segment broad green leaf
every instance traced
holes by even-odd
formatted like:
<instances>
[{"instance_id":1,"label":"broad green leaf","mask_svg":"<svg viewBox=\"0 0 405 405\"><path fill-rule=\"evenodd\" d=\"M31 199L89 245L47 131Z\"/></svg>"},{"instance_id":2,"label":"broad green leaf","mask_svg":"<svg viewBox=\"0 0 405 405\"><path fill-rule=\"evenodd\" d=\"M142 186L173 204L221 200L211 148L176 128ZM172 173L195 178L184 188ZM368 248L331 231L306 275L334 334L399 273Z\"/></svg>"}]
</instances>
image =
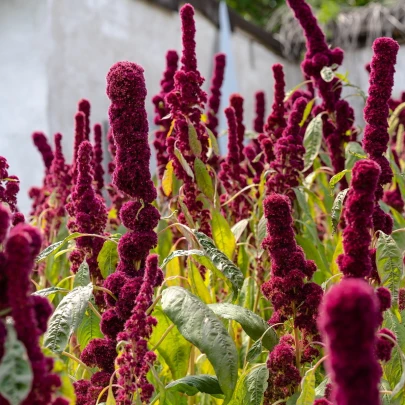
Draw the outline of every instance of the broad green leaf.
<instances>
[{"instance_id":1,"label":"broad green leaf","mask_svg":"<svg viewBox=\"0 0 405 405\"><path fill-rule=\"evenodd\" d=\"M173 379L178 379L184 377L187 373L191 348L191 344L182 336L177 328L173 328L159 345L157 349L158 354L163 358L169 368L172 375ZM153 316L157 319L158 323L154 328L149 341L150 348L156 345L162 336L172 324L167 315L163 312L162 307L156 306L153 312Z\"/></svg>"},{"instance_id":2,"label":"broad green leaf","mask_svg":"<svg viewBox=\"0 0 405 405\"><path fill-rule=\"evenodd\" d=\"M192 249L188 250L177 250L170 253L163 261L161 265L162 270L170 261L171 260L176 257L182 257L186 256L195 255L203 256L204 252L200 250Z\"/></svg>"},{"instance_id":3,"label":"broad green leaf","mask_svg":"<svg viewBox=\"0 0 405 405\"><path fill-rule=\"evenodd\" d=\"M330 189L332 195L336 185L345 175L345 174L350 172L352 171L348 169L344 169L344 170L340 172L333 176L332 177L329 182L329 185Z\"/></svg>"},{"instance_id":4,"label":"broad green leaf","mask_svg":"<svg viewBox=\"0 0 405 405\"><path fill-rule=\"evenodd\" d=\"M312 165L315 159L318 155L321 147L323 134L322 133L322 129L323 123L322 118L322 114L323 113L319 114L311 121L306 129L303 142L305 148L304 161L304 172L309 169Z\"/></svg>"},{"instance_id":5,"label":"broad green leaf","mask_svg":"<svg viewBox=\"0 0 405 405\"><path fill-rule=\"evenodd\" d=\"M166 386L166 390L183 393L189 396L193 396L200 392L209 394L214 395L223 394L217 378L211 375L189 375L185 377L175 381L173 381Z\"/></svg>"},{"instance_id":6,"label":"broad green leaf","mask_svg":"<svg viewBox=\"0 0 405 405\"><path fill-rule=\"evenodd\" d=\"M221 272L232 285L235 295L240 290L243 284L244 277L240 269L223 253L219 250L217 248L212 240L204 234L194 230L194 234L202 247L206 256L209 258L216 268Z\"/></svg>"},{"instance_id":7,"label":"broad green leaf","mask_svg":"<svg viewBox=\"0 0 405 405\"><path fill-rule=\"evenodd\" d=\"M209 140L211 145L211 147L215 155L219 155L220 153L219 147L217 139L211 130L207 127L205 127L207 132L209 136Z\"/></svg>"},{"instance_id":8,"label":"broad green leaf","mask_svg":"<svg viewBox=\"0 0 405 405\"><path fill-rule=\"evenodd\" d=\"M108 389L108 393L106 401L106 405L116 405L116 401L114 396L113 389L112 385L110 384Z\"/></svg>"},{"instance_id":9,"label":"broad green leaf","mask_svg":"<svg viewBox=\"0 0 405 405\"><path fill-rule=\"evenodd\" d=\"M32 295L36 295L44 297L60 292L68 292L69 290L63 288L55 287L50 287L48 288L42 289L32 293Z\"/></svg>"},{"instance_id":10,"label":"broad green leaf","mask_svg":"<svg viewBox=\"0 0 405 405\"><path fill-rule=\"evenodd\" d=\"M273 329L269 330L269 326L262 318L246 308L228 303L209 304L208 306L216 315L222 318L235 320L237 322L241 325L243 329L252 339L257 340L263 336L262 343L270 352L278 342L278 338Z\"/></svg>"},{"instance_id":11,"label":"broad green leaf","mask_svg":"<svg viewBox=\"0 0 405 405\"><path fill-rule=\"evenodd\" d=\"M320 398L325 396L325 392L327 384L331 382L330 381L329 378L325 378L315 389L315 394L317 398Z\"/></svg>"},{"instance_id":12,"label":"broad green leaf","mask_svg":"<svg viewBox=\"0 0 405 405\"><path fill-rule=\"evenodd\" d=\"M166 196L170 196L172 192L173 188L173 161L171 160L167 163L162 179L162 187L163 191Z\"/></svg>"},{"instance_id":13,"label":"broad green leaf","mask_svg":"<svg viewBox=\"0 0 405 405\"><path fill-rule=\"evenodd\" d=\"M259 221L257 228L257 235L259 246L260 246L266 236L267 230L267 220L264 215L263 215Z\"/></svg>"},{"instance_id":14,"label":"broad green leaf","mask_svg":"<svg viewBox=\"0 0 405 405\"><path fill-rule=\"evenodd\" d=\"M315 373L314 369L309 369L305 374L301 382L301 392L299 397L298 397L296 405L313 405L315 398Z\"/></svg>"},{"instance_id":15,"label":"broad green leaf","mask_svg":"<svg viewBox=\"0 0 405 405\"><path fill-rule=\"evenodd\" d=\"M232 233L233 233L235 238L235 242L237 242L242 235L246 228L249 222L247 219L242 219L234 225L231 229Z\"/></svg>"},{"instance_id":16,"label":"broad green leaf","mask_svg":"<svg viewBox=\"0 0 405 405\"><path fill-rule=\"evenodd\" d=\"M4 345L4 353L0 363L0 394L12 405L20 405L27 397L31 389L33 378L33 373L24 344L17 338L17 334L12 324L7 324L7 336Z\"/></svg>"},{"instance_id":17,"label":"broad green leaf","mask_svg":"<svg viewBox=\"0 0 405 405\"><path fill-rule=\"evenodd\" d=\"M345 149L345 169L351 170L356 162L362 158L359 156L366 156L366 154L359 143L357 142L348 142ZM348 172L346 177L348 181L349 182L350 182L351 176L351 172Z\"/></svg>"},{"instance_id":18,"label":"broad green leaf","mask_svg":"<svg viewBox=\"0 0 405 405\"><path fill-rule=\"evenodd\" d=\"M229 224L226 220L218 210L212 210L212 229L213 239L217 248L227 256L231 260L235 253L236 247L236 243L234 234L233 234Z\"/></svg>"},{"instance_id":19,"label":"broad green leaf","mask_svg":"<svg viewBox=\"0 0 405 405\"><path fill-rule=\"evenodd\" d=\"M174 149L174 153L176 157L179 161L181 165L189 177L191 177L194 181L194 174L191 168L188 163L185 159L180 150L175 146Z\"/></svg>"},{"instance_id":20,"label":"broad green leaf","mask_svg":"<svg viewBox=\"0 0 405 405\"><path fill-rule=\"evenodd\" d=\"M48 329L44 336L44 346L56 353L61 353L66 347L71 336L78 328L83 318L93 291L93 285L91 284L84 287L77 287L64 297L54 312L49 321Z\"/></svg>"},{"instance_id":21,"label":"broad green leaf","mask_svg":"<svg viewBox=\"0 0 405 405\"><path fill-rule=\"evenodd\" d=\"M263 350L262 342L261 340L257 340L251 347L248 352L246 358L247 362L251 363L257 359L261 354Z\"/></svg>"},{"instance_id":22,"label":"broad green leaf","mask_svg":"<svg viewBox=\"0 0 405 405\"><path fill-rule=\"evenodd\" d=\"M83 261L79 267L74 279L73 288L75 288L81 286L83 287L88 285L91 282L90 277L89 267L86 261Z\"/></svg>"},{"instance_id":23,"label":"broad green leaf","mask_svg":"<svg viewBox=\"0 0 405 405\"><path fill-rule=\"evenodd\" d=\"M104 279L108 277L111 274L115 272L118 261L118 252L117 250L118 246L116 243L109 240L106 240L103 245L98 255L97 260L100 271Z\"/></svg>"},{"instance_id":24,"label":"broad green leaf","mask_svg":"<svg viewBox=\"0 0 405 405\"><path fill-rule=\"evenodd\" d=\"M215 192L212 179L207 169L205 164L197 157L194 162L194 170L196 178L197 185L200 191L207 197L212 201L214 197L214 192Z\"/></svg>"},{"instance_id":25,"label":"broad green leaf","mask_svg":"<svg viewBox=\"0 0 405 405\"><path fill-rule=\"evenodd\" d=\"M191 122L188 122L188 139L191 151L196 156L200 156L202 152L202 147L201 143L198 138L198 135L195 128Z\"/></svg>"},{"instance_id":26,"label":"broad green leaf","mask_svg":"<svg viewBox=\"0 0 405 405\"><path fill-rule=\"evenodd\" d=\"M95 338L102 338L103 335L100 329L100 319L96 316L92 310L88 309L84 315L83 319L79 326L77 330L77 337L80 348L83 352L84 349L91 340Z\"/></svg>"},{"instance_id":27,"label":"broad green leaf","mask_svg":"<svg viewBox=\"0 0 405 405\"><path fill-rule=\"evenodd\" d=\"M58 241L44 249L36 258L36 263L38 263L44 260L51 254L57 252L57 250L59 250L64 241Z\"/></svg>"},{"instance_id":28,"label":"broad green leaf","mask_svg":"<svg viewBox=\"0 0 405 405\"><path fill-rule=\"evenodd\" d=\"M320 73L322 78L325 82L330 82L332 81L334 77L334 73L331 67L326 66L324 67L323 67Z\"/></svg>"},{"instance_id":29,"label":"broad green leaf","mask_svg":"<svg viewBox=\"0 0 405 405\"><path fill-rule=\"evenodd\" d=\"M221 388L227 399L231 397L235 388L238 375L238 354L234 343L221 321L217 317L212 310L194 295L188 291L180 287L171 287L166 289L162 293L162 306L163 310L170 319L177 327L182 335L202 352L206 354L216 373Z\"/></svg>"},{"instance_id":30,"label":"broad green leaf","mask_svg":"<svg viewBox=\"0 0 405 405\"><path fill-rule=\"evenodd\" d=\"M294 394L287 400L286 405L295 405L297 404L297 400L300 394L300 392L299 394L298 392Z\"/></svg>"},{"instance_id":31,"label":"broad green leaf","mask_svg":"<svg viewBox=\"0 0 405 405\"><path fill-rule=\"evenodd\" d=\"M377 242L377 253L376 255L377 267L381 280L382 284L390 289L392 296L393 302L397 302L399 288L401 279L403 275L403 271L402 254L392 236L384 234L383 232L379 232L379 236Z\"/></svg>"},{"instance_id":32,"label":"broad green leaf","mask_svg":"<svg viewBox=\"0 0 405 405\"><path fill-rule=\"evenodd\" d=\"M349 190L349 188L348 188L339 192L334 201L331 212L331 217L333 233L336 233L337 229L340 219L344 200Z\"/></svg>"},{"instance_id":33,"label":"broad green leaf","mask_svg":"<svg viewBox=\"0 0 405 405\"><path fill-rule=\"evenodd\" d=\"M263 402L263 397L268 385L269 372L266 364L261 364L244 373L239 379L235 393L229 405L259 405Z\"/></svg>"}]
</instances>

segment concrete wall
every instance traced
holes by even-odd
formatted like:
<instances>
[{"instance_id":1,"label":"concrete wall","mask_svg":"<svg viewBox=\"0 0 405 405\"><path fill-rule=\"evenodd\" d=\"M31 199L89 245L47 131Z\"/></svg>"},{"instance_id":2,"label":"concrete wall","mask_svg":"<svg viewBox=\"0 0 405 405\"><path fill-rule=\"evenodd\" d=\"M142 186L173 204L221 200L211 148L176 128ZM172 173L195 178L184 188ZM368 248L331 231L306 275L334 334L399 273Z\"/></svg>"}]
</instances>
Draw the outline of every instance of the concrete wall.
<instances>
[{"instance_id":1,"label":"concrete wall","mask_svg":"<svg viewBox=\"0 0 405 405\"><path fill-rule=\"evenodd\" d=\"M9 173L18 175L21 179L20 206L23 212L28 212L30 203L26 192L31 185L41 185L43 169L39 155L32 145L30 135L35 130L42 130L50 136L59 131L64 135L64 146L67 157L71 159L74 120L78 99L88 98L92 104L91 123L99 122L106 123L109 102L105 94L105 77L111 65L120 60L131 60L144 66L148 92L148 111L151 122L153 118L153 107L150 100L159 90L159 84L164 66L165 54L168 49L181 50L180 20L177 14L153 5L146 0L0 0L0 121L1 125L0 154L8 158L11 168ZM270 66L278 61L286 65L287 87L291 88L303 80L298 65L286 62L250 37L244 31L236 30L232 35L230 49L233 53L237 82L231 91L238 91L245 97L246 125L250 129L253 116L253 97L256 90L265 90L267 97L267 112L271 108L273 83ZM215 26L197 12L197 52L199 69L206 79L205 90L209 87L213 54L218 51L219 33ZM344 68L350 69L350 80L367 90L367 78L362 67L371 57L371 50L347 52ZM396 85L397 93L405 87L405 76L401 75L405 62L405 50L401 49ZM362 103L356 100L360 109Z\"/></svg>"}]
</instances>

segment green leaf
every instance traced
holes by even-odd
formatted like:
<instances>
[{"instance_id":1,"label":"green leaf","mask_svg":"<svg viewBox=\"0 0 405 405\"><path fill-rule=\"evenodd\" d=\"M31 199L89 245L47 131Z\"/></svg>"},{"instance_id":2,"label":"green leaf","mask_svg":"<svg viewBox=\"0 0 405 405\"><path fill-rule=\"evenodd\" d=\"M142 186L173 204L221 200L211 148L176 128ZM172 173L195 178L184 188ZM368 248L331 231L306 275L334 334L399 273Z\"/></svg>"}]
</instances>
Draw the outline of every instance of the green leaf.
<instances>
[{"instance_id":1,"label":"green leaf","mask_svg":"<svg viewBox=\"0 0 405 405\"><path fill-rule=\"evenodd\" d=\"M232 232L235 238L235 242L237 242L242 235L246 228L249 222L247 219L242 219L234 225L231 229Z\"/></svg>"},{"instance_id":2,"label":"green leaf","mask_svg":"<svg viewBox=\"0 0 405 405\"><path fill-rule=\"evenodd\" d=\"M222 318L234 320L240 324L245 332L254 340L259 340L263 335L262 343L270 352L278 342L278 338L277 335L273 329L269 329L269 325L259 316L253 312L240 306L227 303L210 304L208 306L216 315Z\"/></svg>"},{"instance_id":3,"label":"green leaf","mask_svg":"<svg viewBox=\"0 0 405 405\"><path fill-rule=\"evenodd\" d=\"M392 236L384 234L383 232L379 232L379 236L377 240L377 251L376 255L377 267L381 280L382 285L388 287L391 292L393 302L397 302L399 286L403 274L402 267L402 256L401 252Z\"/></svg>"},{"instance_id":4,"label":"green leaf","mask_svg":"<svg viewBox=\"0 0 405 405\"><path fill-rule=\"evenodd\" d=\"M232 231L228 222L222 215L218 210L212 210L212 229L213 239L217 248L222 252L231 260L235 252L236 248L236 244L235 237Z\"/></svg>"},{"instance_id":5,"label":"green leaf","mask_svg":"<svg viewBox=\"0 0 405 405\"><path fill-rule=\"evenodd\" d=\"M188 250L178 250L174 251L167 256L163 261L160 267L163 269L173 258L178 257L182 257L186 256L195 255L204 256L204 252L200 250L192 249Z\"/></svg>"},{"instance_id":6,"label":"green leaf","mask_svg":"<svg viewBox=\"0 0 405 405\"><path fill-rule=\"evenodd\" d=\"M331 217L333 233L336 233L342 212L343 202L349 190L349 188L348 188L339 192L334 201L331 212Z\"/></svg>"},{"instance_id":7,"label":"green leaf","mask_svg":"<svg viewBox=\"0 0 405 405\"><path fill-rule=\"evenodd\" d=\"M2 396L12 405L20 405L27 397L31 389L33 378L33 373L26 349L22 342L18 340L16 332L12 324L7 324L7 337L4 346L4 354L0 363L0 391Z\"/></svg>"},{"instance_id":8,"label":"green leaf","mask_svg":"<svg viewBox=\"0 0 405 405\"><path fill-rule=\"evenodd\" d=\"M290 397L286 403L286 405L296 405L298 397L299 397L300 393L296 393L294 394Z\"/></svg>"},{"instance_id":9,"label":"green leaf","mask_svg":"<svg viewBox=\"0 0 405 405\"><path fill-rule=\"evenodd\" d=\"M218 250L213 241L209 237L202 233L194 230L194 234L202 247L206 256L207 256L218 270L229 280L232 285L235 295L240 290L243 284L244 277L241 271L225 254Z\"/></svg>"},{"instance_id":10,"label":"green leaf","mask_svg":"<svg viewBox=\"0 0 405 405\"><path fill-rule=\"evenodd\" d=\"M194 168L196 179L197 185L200 191L207 197L211 200L213 200L214 194L214 188L211 176L209 174L205 164L197 157L194 162Z\"/></svg>"},{"instance_id":11,"label":"green leaf","mask_svg":"<svg viewBox=\"0 0 405 405\"><path fill-rule=\"evenodd\" d=\"M231 402L230 405L259 405L263 402L263 397L268 385L269 372L266 364L261 364L244 373L238 380L238 384Z\"/></svg>"},{"instance_id":12,"label":"green leaf","mask_svg":"<svg viewBox=\"0 0 405 405\"><path fill-rule=\"evenodd\" d=\"M103 245L98 255L97 260L100 271L104 279L108 277L110 274L114 273L118 262L118 252L117 250L118 246L116 243L109 240L106 240Z\"/></svg>"},{"instance_id":13,"label":"green leaf","mask_svg":"<svg viewBox=\"0 0 405 405\"><path fill-rule=\"evenodd\" d=\"M322 119L322 113L316 116L309 124L305 132L303 143L305 148L304 161L304 172L310 168L318 155L321 147L323 134L322 133L323 122Z\"/></svg>"},{"instance_id":14,"label":"green leaf","mask_svg":"<svg viewBox=\"0 0 405 405\"><path fill-rule=\"evenodd\" d=\"M315 392L317 399L318 397L320 398L325 396L325 392L327 384L331 382L330 381L329 378L326 378L316 387Z\"/></svg>"},{"instance_id":15,"label":"green leaf","mask_svg":"<svg viewBox=\"0 0 405 405\"><path fill-rule=\"evenodd\" d=\"M192 260L189 260L187 266L188 279L192 289L192 292L201 299L204 303L208 304L212 303L212 299L209 291L207 287L204 282L204 280L201 275L199 270Z\"/></svg>"},{"instance_id":16,"label":"green leaf","mask_svg":"<svg viewBox=\"0 0 405 405\"><path fill-rule=\"evenodd\" d=\"M77 336L78 342L80 346L81 351L85 350L84 349L91 340L95 338L102 338L103 335L100 329L100 319L96 316L92 310L87 309L86 313L85 313L82 321L79 326L77 330Z\"/></svg>"},{"instance_id":17,"label":"green leaf","mask_svg":"<svg viewBox=\"0 0 405 405\"><path fill-rule=\"evenodd\" d=\"M171 372L173 379L178 379L184 377L187 373L191 348L191 344L182 336L177 328L173 328L159 345L157 349L158 354L164 359ZM172 323L166 314L165 314L160 306L156 306L153 312L153 316L157 319L158 323L154 328L151 336L149 340L151 347L155 346L159 341L161 337L172 324Z\"/></svg>"},{"instance_id":18,"label":"green leaf","mask_svg":"<svg viewBox=\"0 0 405 405\"><path fill-rule=\"evenodd\" d=\"M191 168L188 163L185 159L180 150L175 146L174 149L174 153L176 157L187 174L190 177L194 180L194 174Z\"/></svg>"},{"instance_id":19,"label":"green leaf","mask_svg":"<svg viewBox=\"0 0 405 405\"><path fill-rule=\"evenodd\" d=\"M194 295L182 288L177 286L165 289L162 293L162 306L163 310L170 319L177 327L182 335L202 352L206 354L216 373L221 388L227 398L231 397L235 388L238 375L238 354L234 343L221 321L216 316L211 309Z\"/></svg>"},{"instance_id":20,"label":"green leaf","mask_svg":"<svg viewBox=\"0 0 405 405\"><path fill-rule=\"evenodd\" d=\"M202 152L202 146L200 141L199 141L197 133L195 128L191 122L188 122L188 137L190 148L192 152L195 156L200 156Z\"/></svg>"},{"instance_id":21,"label":"green leaf","mask_svg":"<svg viewBox=\"0 0 405 405\"><path fill-rule=\"evenodd\" d=\"M262 341L261 340L257 340L250 348L246 357L247 362L251 363L257 359L261 354L263 350L262 343Z\"/></svg>"},{"instance_id":22,"label":"green leaf","mask_svg":"<svg viewBox=\"0 0 405 405\"><path fill-rule=\"evenodd\" d=\"M51 287L43 289L42 289L32 293L32 295L36 295L44 297L54 294L58 292L68 292L69 290L63 288L55 287Z\"/></svg>"},{"instance_id":23,"label":"green leaf","mask_svg":"<svg viewBox=\"0 0 405 405\"><path fill-rule=\"evenodd\" d=\"M44 337L44 347L48 348L52 351L60 354L66 347L71 336L79 326L82 320L92 294L93 288L92 283L84 287L77 287L64 297L54 312L49 321L48 329Z\"/></svg>"},{"instance_id":24,"label":"green leaf","mask_svg":"<svg viewBox=\"0 0 405 405\"><path fill-rule=\"evenodd\" d=\"M180 392L190 396L196 395L198 392L207 393L213 395L223 394L217 378L211 375L204 374L200 375L190 375L175 381L173 381L166 386L167 390L175 392Z\"/></svg>"},{"instance_id":25,"label":"green leaf","mask_svg":"<svg viewBox=\"0 0 405 405\"><path fill-rule=\"evenodd\" d=\"M366 154L362 147L361 146L358 142L348 142L345 149L345 169L351 170L356 162L357 161L361 159L360 155L361 156L365 156ZM350 181L351 177L351 172L348 172L347 178L348 182Z\"/></svg>"},{"instance_id":26,"label":"green leaf","mask_svg":"<svg viewBox=\"0 0 405 405\"><path fill-rule=\"evenodd\" d=\"M207 127L205 127L207 132L209 136L210 144L211 142L211 147L215 155L220 155L220 152L218 143L217 139L211 130Z\"/></svg>"},{"instance_id":27,"label":"green leaf","mask_svg":"<svg viewBox=\"0 0 405 405\"><path fill-rule=\"evenodd\" d=\"M338 173L331 178L329 182L330 191L332 196L334 189L336 185L345 175L345 174L350 172L352 171L348 169L344 169L344 170Z\"/></svg>"},{"instance_id":28,"label":"green leaf","mask_svg":"<svg viewBox=\"0 0 405 405\"><path fill-rule=\"evenodd\" d=\"M42 262L44 260L52 253L57 252L61 246L64 242L65 241L58 241L44 249L36 258L36 263Z\"/></svg>"},{"instance_id":29,"label":"green leaf","mask_svg":"<svg viewBox=\"0 0 405 405\"><path fill-rule=\"evenodd\" d=\"M320 73L322 78L325 82L330 82L332 81L334 77L334 73L331 67L326 66L324 67L323 67Z\"/></svg>"},{"instance_id":30,"label":"green leaf","mask_svg":"<svg viewBox=\"0 0 405 405\"><path fill-rule=\"evenodd\" d=\"M90 277L89 267L86 261L83 261L79 267L74 279L73 288L75 288L79 286L83 286L82 287L86 286L91 282Z\"/></svg>"},{"instance_id":31,"label":"green leaf","mask_svg":"<svg viewBox=\"0 0 405 405\"><path fill-rule=\"evenodd\" d=\"M305 374L301 382L301 393L297 400L296 405L312 405L315 399L315 373L314 369L309 369Z\"/></svg>"},{"instance_id":32,"label":"green leaf","mask_svg":"<svg viewBox=\"0 0 405 405\"><path fill-rule=\"evenodd\" d=\"M309 116L311 112L315 102L315 97L308 102L308 103L305 108L302 119L300 123L300 127L302 127L305 123Z\"/></svg>"}]
</instances>

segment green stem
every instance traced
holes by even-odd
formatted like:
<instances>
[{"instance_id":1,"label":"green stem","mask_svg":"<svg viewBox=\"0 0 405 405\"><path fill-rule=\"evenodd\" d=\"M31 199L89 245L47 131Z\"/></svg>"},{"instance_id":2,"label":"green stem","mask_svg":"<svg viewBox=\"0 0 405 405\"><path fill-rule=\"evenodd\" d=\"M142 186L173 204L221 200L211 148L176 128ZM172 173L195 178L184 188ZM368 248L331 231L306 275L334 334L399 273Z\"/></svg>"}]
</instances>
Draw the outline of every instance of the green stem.
<instances>
[{"instance_id":1,"label":"green stem","mask_svg":"<svg viewBox=\"0 0 405 405\"><path fill-rule=\"evenodd\" d=\"M169 327L164 333L159 340L151 350L151 351L155 351L166 337L174 327L175 325L173 324L169 326Z\"/></svg>"},{"instance_id":2,"label":"green stem","mask_svg":"<svg viewBox=\"0 0 405 405\"><path fill-rule=\"evenodd\" d=\"M63 351L61 354L67 357L81 365L90 375L92 375L92 371L91 370L88 366L75 356L70 353Z\"/></svg>"}]
</instances>

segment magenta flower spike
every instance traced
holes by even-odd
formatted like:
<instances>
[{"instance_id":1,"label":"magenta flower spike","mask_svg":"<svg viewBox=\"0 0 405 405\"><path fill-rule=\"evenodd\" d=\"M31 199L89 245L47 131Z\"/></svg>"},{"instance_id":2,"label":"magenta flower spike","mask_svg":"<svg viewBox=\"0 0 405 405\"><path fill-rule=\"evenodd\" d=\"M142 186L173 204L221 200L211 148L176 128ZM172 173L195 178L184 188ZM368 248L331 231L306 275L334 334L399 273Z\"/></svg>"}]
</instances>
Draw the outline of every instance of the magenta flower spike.
<instances>
[{"instance_id":1,"label":"magenta flower spike","mask_svg":"<svg viewBox=\"0 0 405 405\"><path fill-rule=\"evenodd\" d=\"M102 137L102 128L100 124L94 124L94 160L93 164L94 172L94 179L96 184L96 188L97 192L101 195L104 184L103 156Z\"/></svg>"},{"instance_id":2,"label":"magenta flower spike","mask_svg":"<svg viewBox=\"0 0 405 405\"><path fill-rule=\"evenodd\" d=\"M393 175L391 168L387 159L384 154L387 150L389 141L388 128L389 102L392 91L397 53L399 48L398 43L390 38L378 38L373 45L374 54L370 66L371 66L369 94L364 111L364 117L367 124L364 131L363 143L363 147L371 159L377 163L381 169L381 174L378 187L375 194L376 204L373 215L374 231L380 230L387 234L392 233L393 221L389 214L385 214L379 206L378 202L383 196L383 186L391 182Z\"/></svg>"},{"instance_id":3,"label":"magenta flower spike","mask_svg":"<svg viewBox=\"0 0 405 405\"><path fill-rule=\"evenodd\" d=\"M245 127L243 123L244 117L244 106L243 108L244 101L243 97L239 94L234 93L230 97L230 105L234 108L237 124L238 141L239 153L239 159L241 163L244 159L244 143Z\"/></svg>"},{"instance_id":4,"label":"magenta flower spike","mask_svg":"<svg viewBox=\"0 0 405 405\"><path fill-rule=\"evenodd\" d=\"M262 133L263 131L264 126L265 106L265 94L263 91L259 91L255 93L255 118L253 123L253 127L256 132L258 133Z\"/></svg>"},{"instance_id":5,"label":"magenta flower spike","mask_svg":"<svg viewBox=\"0 0 405 405\"><path fill-rule=\"evenodd\" d=\"M343 232L343 241L344 253L338 257L338 263L341 271L347 277L355 277L362 278L371 276L373 271L370 248L371 240L370 232L373 225L372 219L375 206L375 195L381 170L378 164L366 158L355 163L352 173L352 179L349 191L345 205L344 216L346 222L346 226Z\"/></svg>"},{"instance_id":6,"label":"magenta flower spike","mask_svg":"<svg viewBox=\"0 0 405 405\"><path fill-rule=\"evenodd\" d=\"M354 405L363 404L376 405L380 404L379 384L382 372L376 356L375 346L377 342L376 332L379 322L379 312L377 299L372 289L364 280L356 279L344 279L341 283L335 286L326 294L319 311L320 315L318 322L321 333L326 346L326 366L333 382L332 401L338 405Z\"/></svg>"},{"instance_id":7,"label":"magenta flower spike","mask_svg":"<svg viewBox=\"0 0 405 405\"><path fill-rule=\"evenodd\" d=\"M41 155L47 172L49 171L54 155L46 137L44 133L40 132L35 132L32 134L32 138L34 143Z\"/></svg>"},{"instance_id":8,"label":"magenta flower spike","mask_svg":"<svg viewBox=\"0 0 405 405\"><path fill-rule=\"evenodd\" d=\"M90 114L91 106L89 101L85 99L81 99L78 104L78 111L83 113L85 117L84 130L84 135L83 140L85 140L89 141L90 139Z\"/></svg>"},{"instance_id":9,"label":"magenta flower spike","mask_svg":"<svg viewBox=\"0 0 405 405\"><path fill-rule=\"evenodd\" d=\"M8 170L9 166L7 161L4 157L0 156L0 202L7 203L12 213L17 211L17 195L20 189L19 184L19 178L13 175L9 175Z\"/></svg>"},{"instance_id":10,"label":"magenta flower spike","mask_svg":"<svg viewBox=\"0 0 405 405\"><path fill-rule=\"evenodd\" d=\"M217 115L219 111L221 98L221 88L223 83L226 63L226 54L220 53L215 55L214 60L214 66L210 89L210 95L208 99L207 114L207 126L212 132L217 137L217 129L219 121L218 120Z\"/></svg>"}]
</instances>

